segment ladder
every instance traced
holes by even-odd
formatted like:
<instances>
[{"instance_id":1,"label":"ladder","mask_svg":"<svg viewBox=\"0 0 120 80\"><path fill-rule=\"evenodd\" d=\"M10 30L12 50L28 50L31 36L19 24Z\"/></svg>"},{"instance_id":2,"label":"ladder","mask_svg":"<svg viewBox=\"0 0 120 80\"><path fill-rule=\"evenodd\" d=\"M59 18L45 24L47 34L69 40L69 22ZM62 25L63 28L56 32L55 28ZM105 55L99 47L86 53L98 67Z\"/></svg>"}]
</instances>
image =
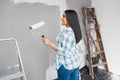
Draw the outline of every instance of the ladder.
<instances>
[{"instance_id":1,"label":"ladder","mask_svg":"<svg viewBox=\"0 0 120 80\"><path fill-rule=\"evenodd\" d=\"M98 24L97 17L95 12L95 8L93 7L88 7L90 8L83 7L82 11L83 13L83 19L85 30L85 37L86 35L85 40L86 44L88 53L88 57L87 55L88 59L89 70L89 74L93 80L94 78L94 73L95 73L93 69L95 67L97 67L103 65L103 66L108 74L109 71L106 58L104 48L102 41L101 35L100 32L100 25ZM99 56L99 59L102 61L97 63L98 64L93 64L93 59L92 61L93 56L95 57Z\"/></svg>"},{"instance_id":2,"label":"ladder","mask_svg":"<svg viewBox=\"0 0 120 80\"><path fill-rule=\"evenodd\" d=\"M23 65L21 56L18 44L16 39L14 38L9 38L5 39L0 39L0 43L13 42L14 42L14 44L16 48L15 54L16 52L18 56L18 64L16 64L7 68L10 69L8 68L18 67L19 69L20 70L16 72L8 75L2 76L0 76L0 80L11 80L15 79L13 80L20 78L20 80L26 80L26 77ZM1 44L4 46L7 46L5 45ZM6 45L9 46L9 45L10 44ZM5 48L5 50L6 50L6 49Z\"/></svg>"}]
</instances>

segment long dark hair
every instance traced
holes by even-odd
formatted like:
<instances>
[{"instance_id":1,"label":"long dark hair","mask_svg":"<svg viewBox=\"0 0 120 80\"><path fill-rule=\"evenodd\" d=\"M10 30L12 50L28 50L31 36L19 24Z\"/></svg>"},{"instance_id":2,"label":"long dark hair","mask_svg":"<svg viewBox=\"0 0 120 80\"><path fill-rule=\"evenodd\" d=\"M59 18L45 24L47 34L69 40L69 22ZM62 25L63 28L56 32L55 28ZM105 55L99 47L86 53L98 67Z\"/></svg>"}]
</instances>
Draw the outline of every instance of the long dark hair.
<instances>
[{"instance_id":1,"label":"long dark hair","mask_svg":"<svg viewBox=\"0 0 120 80\"><path fill-rule=\"evenodd\" d=\"M82 38L82 35L80 26L77 13L75 12L77 11L71 10L65 10L67 11L63 11L65 12L67 21L71 28L73 29L76 41L77 44Z\"/></svg>"}]
</instances>

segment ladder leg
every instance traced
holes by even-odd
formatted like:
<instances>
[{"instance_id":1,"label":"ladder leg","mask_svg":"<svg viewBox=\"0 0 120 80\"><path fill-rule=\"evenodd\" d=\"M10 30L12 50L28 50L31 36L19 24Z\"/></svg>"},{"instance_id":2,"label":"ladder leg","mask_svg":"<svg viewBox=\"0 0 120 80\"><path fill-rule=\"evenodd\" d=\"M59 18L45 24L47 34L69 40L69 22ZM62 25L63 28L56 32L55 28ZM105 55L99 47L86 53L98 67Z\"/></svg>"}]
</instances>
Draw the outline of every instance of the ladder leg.
<instances>
[{"instance_id":1,"label":"ladder leg","mask_svg":"<svg viewBox=\"0 0 120 80\"><path fill-rule=\"evenodd\" d=\"M103 62L107 62L105 55L105 52L102 52L101 55L102 60ZM104 51L103 45L102 41L98 41L99 46L101 51ZM99 39L101 39L101 36L99 30L96 30L98 40ZM107 72L109 72L108 65L106 63L104 66ZM96 26L97 28L98 26L97 27L98 23L97 22ZM94 21L98 22L96 20Z\"/></svg>"}]
</instances>

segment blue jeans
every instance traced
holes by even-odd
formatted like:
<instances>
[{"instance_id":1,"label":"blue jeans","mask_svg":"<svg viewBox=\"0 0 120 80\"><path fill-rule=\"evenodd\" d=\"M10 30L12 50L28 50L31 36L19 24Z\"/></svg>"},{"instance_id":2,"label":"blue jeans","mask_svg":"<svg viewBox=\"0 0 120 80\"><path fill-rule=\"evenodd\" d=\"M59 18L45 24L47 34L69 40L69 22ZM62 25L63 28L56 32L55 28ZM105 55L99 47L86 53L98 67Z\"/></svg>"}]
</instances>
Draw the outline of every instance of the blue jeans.
<instances>
[{"instance_id":1,"label":"blue jeans","mask_svg":"<svg viewBox=\"0 0 120 80\"><path fill-rule=\"evenodd\" d=\"M79 68L74 69L70 70L66 69L63 65L58 69L57 74L58 72L58 80L79 80Z\"/></svg>"}]
</instances>

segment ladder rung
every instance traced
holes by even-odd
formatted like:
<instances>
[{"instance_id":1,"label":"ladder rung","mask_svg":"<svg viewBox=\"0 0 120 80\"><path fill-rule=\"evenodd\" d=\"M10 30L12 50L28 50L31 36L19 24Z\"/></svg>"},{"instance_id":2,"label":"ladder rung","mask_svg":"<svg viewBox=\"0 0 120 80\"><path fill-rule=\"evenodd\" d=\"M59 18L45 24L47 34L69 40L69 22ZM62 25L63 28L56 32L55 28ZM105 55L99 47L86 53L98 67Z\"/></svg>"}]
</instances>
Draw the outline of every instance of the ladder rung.
<instances>
[{"instance_id":1,"label":"ladder rung","mask_svg":"<svg viewBox=\"0 0 120 80\"><path fill-rule=\"evenodd\" d=\"M106 62L102 62L104 63L100 63L92 65L92 67L94 67L107 64Z\"/></svg>"},{"instance_id":2,"label":"ladder rung","mask_svg":"<svg viewBox=\"0 0 120 80\"><path fill-rule=\"evenodd\" d=\"M105 51L95 51L97 52L92 52L95 53L101 53Z\"/></svg>"},{"instance_id":3,"label":"ladder rung","mask_svg":"<svg viewBox=\"0 0 120 80\"><path fill-rule=\"evenodd\" d=\"M90 39L90 41L101 41L103 40L99 39L94 40Z\"/></svg>"},{"instance_id":4,"label":"ladder rung","mask_svg":"<svg viewBox=\"0 0 120 80\"><path fill-rule=\"evenodd\" d=\"M93 18L97 18L94 16L95 17L92 16L87 16L88 19Z\"/></svg>"},{"instance_id":5,"label":"ladder rung","mask_svg":"<svg viewBox=\"0 0 120 80\"><path fill-rule=\"evenodd\" d=\"M21 72L16 72L18 73L8 75L3 77L0 77L0 80L9 80L13 79L24 76L25 75Z\"/></svg>"},{"instance_id":6,"label":"ladder rung","mask_svg":"<svg viewBox=\"0 0 120 80\"><path fill-rule=\"evenodd\" d=\"M94 23L95 25L95 22L91 20L89 20L88 23Z\"/></svg>"},{"instance_id":7,"label":"ladder rung","mask_svg":"<svg viewBox=\"0 0 120 80\"><path fill-rule=\"evenodd\" d=\"M85 7L85 9L94 9L94 7Z\"/></svg>"},{"instance_id":8,"label":"ladder rung","mask_svg":"<svg viewBox=\"0 0 120 80\"><path fill-rule=\"evenodd\" d=\"M101 41L101 39L97 39L94 41Z\"/></svg>"},{"instance_id":9,"label":"ladder rung","mask_svg":"<svg viewBox=\"0 0 120 80\"><path fill-rule=\"evenodd\" d=\"M100 28L90 28L88 29L86 30L93 30L98 29Z\"/></svg>"}]
</instances>

